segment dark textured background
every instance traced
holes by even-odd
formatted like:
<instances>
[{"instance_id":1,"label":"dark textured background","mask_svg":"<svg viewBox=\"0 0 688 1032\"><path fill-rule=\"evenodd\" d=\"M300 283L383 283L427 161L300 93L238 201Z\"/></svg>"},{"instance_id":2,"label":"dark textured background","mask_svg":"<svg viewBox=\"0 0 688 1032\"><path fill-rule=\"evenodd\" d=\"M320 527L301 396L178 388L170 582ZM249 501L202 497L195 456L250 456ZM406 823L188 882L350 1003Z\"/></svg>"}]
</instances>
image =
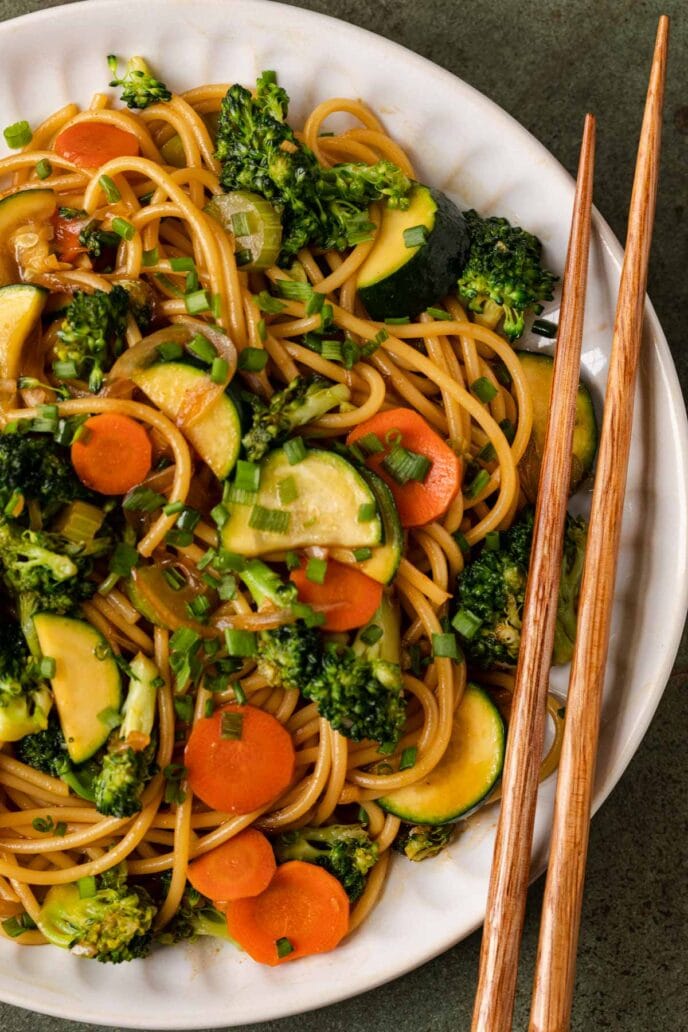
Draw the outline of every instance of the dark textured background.
<instances>
[{"instance_id":1,"label":"dark textured background","mask_svg":"<svg viewBox=\"0 0 688 1032\"><path fill-rule=\"evenodd\" d=\"M501 105L537 136L571 172L575 171L581 122L586 109L598 115L596 204L623 240L634 156L656 20L661 12L673 16L660 189L649 288L677 364L685 393L688 386L688 362L685 350L688 254L688 3L684 0L661 4L654 0L489 0L469 5L443 0L307 0L297 5L340 17L395 40L456 73ZM688 838L688 769L686 765L688 650L685 637L675 668L651 728L621 782L593 822L573 1024L574 1032L686 1032L688 1028L688 888L685 855ZM404 978L348 1002L295 1018L253 1027L258 1032L457 1032L468 1030L480 940L477 933L442 956ZM543 880L530 891L514 1028L525 1032ZM0 1028L8 1032L74 1032L90 1026L36 1015L0 1004ZM56 4L39 0L0 0L0 17L7 18Z\"/></svg>"}]
</instances>

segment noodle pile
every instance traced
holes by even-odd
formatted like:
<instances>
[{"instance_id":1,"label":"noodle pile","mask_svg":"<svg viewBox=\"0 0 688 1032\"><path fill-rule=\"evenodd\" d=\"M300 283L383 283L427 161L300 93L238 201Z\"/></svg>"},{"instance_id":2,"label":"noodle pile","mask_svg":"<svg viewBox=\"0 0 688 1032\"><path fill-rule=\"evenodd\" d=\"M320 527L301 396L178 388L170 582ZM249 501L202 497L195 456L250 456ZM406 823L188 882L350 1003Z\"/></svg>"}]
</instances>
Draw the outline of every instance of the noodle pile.
<instances>
[{"instance_id":1,"label":"noodle pile","mask_svg":"<svg viewBox=\"0 0 688 1032\"><path fill-rule=\"evenodd\" d=\"M443 518L408 532L407 548L393 586L403 610L403 650L418 646L430 657L432 636L443 632L442 617L465 559L455 536L460 531L470 547L511 524L519 506L518 464L531 435L532 403L517 356L498 334L470 319L456 299L446 299L446 320L423 315L418 322L389 327L364 317L356 297L357 271L373 247L372 239L345 253L302 251L298 257L309 282L332 306L332 325L360 343L385 337L372 355L349 370L302 345L301 336L320 327L320 314L308 315L302 301L285 300L280 314L263 319L253 296L289 274L277 266L251 275L238 268L230 236L203 208L211 196L221 193L213 143L203 116L218 111L228 86L204 85L136 114L110 108L107 96L98 93L85 111L70 103L43 122L24 151L0 161L0 175L9 184L2 196L37 185L57 191L60 204L85 210L90 216L121 215L136 228L133 238L120 243L114 273L101 276L87 268L53 268L35 278L55 291L109 289L118 278L146 279L159 294L158 317L171 324L189 318L170 259L191 256L202 288L219 300L215 318L237 349L264 348L270 358L264 372L245 374L245 384L266 399L301 374L318 374L350 387L352 404L317 421L308 434L334 441L381 410L406 405L419 412L468 465L491 443L495 459L484 464L490 476L476 494L467 481ZM365 919L382 891L399 822L375 803L379 796L422 779L441 760L451 735L453 715L466 686L466 664L432 657L421 675L404 674L409 711L405 730L384 771L375 770L381 756L375 743L350 741L337 732L296 691L270 687L248 659L237 677L248 702L274 715L291 733L298 758L295 782L271 809L236 817L208 810L188 792L178 805L164 803L165 778L158 772L146 788L140 813L129 819L104 818L89 802L71 795L65 783L14 760L7 746L0 754L0 917L23 909L35 920L43 887L75 881L126 860L130 874L137 877L171 870L168 895L156 918L160 928L174 915L184 891L188 863L253 824L269 833L329 821L340 804L357 804L364 809L381 855L351 916L351 930ZM83 603L84 616L105 636L113 651L127 658L140 650L154 659L165 682L158 695L157 764L161 772L179 758L168 631L150 625L116 587ZM334 98L315 107L299 135L326 167L345 161L375 162L386 157L413 178L412 162L362 102ZM199 468L182 431L149 403L134 400L132 390L77 397L59 403L60 416L114 412L130 415L150 429L171 458L163 489L169 502L185 502L199 482ZM137 136L141 157L117 157L90 175L50 149L58 132L83 120L107 122ZM193 544L173 549L163 540L175 517L162 514L147 529L137 546L143 558L168 553L192 565L216 542L216 527L204 519L195 527ZM33 417L39 402L54 400L49 391L23 392L24 406L5 413L6 421ZM176 133L186 154L184 168L166 167L159 148ZM239 590L225 608L230 617L251 619L256 606ZM330 115L346 113L355 126L335 135L321 135ZM496 391L489 404L476 399L467 386L485 377ZM112 179L122 200L107 206L102 187L102 176ZM507 693L513 683L509 675L492 674L480 679ZM193 708L198 720L211 693L201 683ZM402 750L417 747L415 766L398 771ZM35 831L35 818L49 818L64 834ZM30 945L45 941L39 931L28 931L14 941ZM34 170L40 160L50 160L52 174L39 182ZM142 336L130 318L126 345L136 345ZM218 704L236 700L232 687L213 697ZM510 442L500 426L507 419L516 432ZM156 255L155 265L144 264L144 253ZM556 742L546 770L556 764ZM503 364L509 378L496 375Z\"/></svg>"}]
</instances>

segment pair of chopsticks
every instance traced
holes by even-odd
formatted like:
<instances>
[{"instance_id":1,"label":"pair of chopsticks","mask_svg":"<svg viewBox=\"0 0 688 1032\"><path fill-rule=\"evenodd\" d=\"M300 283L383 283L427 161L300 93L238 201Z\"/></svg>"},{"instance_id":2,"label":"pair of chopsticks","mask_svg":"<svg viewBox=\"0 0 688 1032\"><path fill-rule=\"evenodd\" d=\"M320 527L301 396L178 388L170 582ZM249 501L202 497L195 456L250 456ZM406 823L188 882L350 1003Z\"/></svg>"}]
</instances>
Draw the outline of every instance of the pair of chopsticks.
<instances>
[{"instance_id":1,"label":"pair of chopsticks","mask_svg":"<svg viewBox=\"0 0 688 1032\"><path fill-rule=\"evenodd\" d=\"M578 627L566 708L566 722L558 778L553 828L530 1016L529 1032L565 1032L569 1029L600 715L632 425L635 379L641 339L649 254L656 200L669 19L660 17L637 157L617 307L578 615ZM565 272L547 432L542 464L520 647L502 787L502 797L484 927L472 1032L507 1032L511 1029L518 961L530 867L533 827L545 723L545 704L554 637L581 350L590 235L596 119L586 115Z\"/></svg>"}]
</instances>

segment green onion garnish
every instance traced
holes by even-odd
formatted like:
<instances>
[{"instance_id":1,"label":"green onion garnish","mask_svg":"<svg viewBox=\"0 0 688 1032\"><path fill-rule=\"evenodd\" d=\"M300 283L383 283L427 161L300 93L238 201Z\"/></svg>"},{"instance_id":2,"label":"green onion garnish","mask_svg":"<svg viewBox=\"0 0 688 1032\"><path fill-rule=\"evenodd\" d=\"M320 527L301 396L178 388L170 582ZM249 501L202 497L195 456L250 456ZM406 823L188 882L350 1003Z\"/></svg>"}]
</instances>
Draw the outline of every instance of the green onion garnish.
<instances>
[{"instance_id":1,"label":"green onion garnish","mask_svg":"<svg viewBox=\"0 0 688 1032\"><path fill-rule=\"evenodd\" d=\"M172 361L176 361L182 357L184 353L184 349L180 343L173 341L164 342L157 346L157 354L163 362Z\"/></svg>"},{"instance_id":2,"label":"green onion garnish","mask_svg":"<svg viewBox=\"0 0 688 1032\"><path fill-rule=\"evenodd\" d=\"M307 451L303 438L299 437L288 439L284 444L283 449L290 465L295 465L306 459Z\"/></svg>"},{"instance_id":3,"label":"green onion garnish","mask_svg":"<svg viewBox=\"0 0 688 1032\"><path fill-rule=\"evenodd\" d=\"M269 508L256 504L253 508L249 520L249 527L257 530L280 534L287 533L291 519L291 514L283 510Z\"/></svg>"},{"instance_id":4,"label":"green onion garnish","mask_svg":"<svg viewBox=\"0 0 688 1032\"><path fill-rule=\"evenodd\" d=\"M379 625L373 624L369 624L360 634L360 639L367 645L372 645L379 641L383 636L383 630Z\"/></svg>"},{"instance_id":5,"label":"green onion garnish","mask_svg":"<svg viewBox=\"0 0 688 1032\"><path fill-rule=\"evenodd\" d=\"M140 486L133 489L123 501L122 506L124 510L130 511L151 513L164 505L166 501L165 496L147 487Z\"/></svg>"},{"instance_id":6,"label":"green onion garnish","mask_svg":"<svg viewBox=\"0 0 688 1032\"><path fill-rule=\"evenodd\" d=\"M267 338L267 328L266 323L264 319L260 319L257 324L257 330L259 339L264 343Z\"/></svg>"},{"instance_id":7,"label":"green onion garnish","mask_svg":"<svg viewBox=\"0 0 688 1032\"><path fill-rule=\"evenodd\" d=\"M189 314L199 314L210 310L210 300L206 290L198 290L185 295L185 305L186 309Z\"/></svg>"},{"instance_id":8,"label":"green onion garnish","mask_svg":"<svg viewBox=\"0 0 688 1032\"><path fill-rule=\"evenodd\" d=\"M165 542L170 546L181 549L189 547L193 542L193 532L181 530L175 527L168 531L165 537Z\"/></svg>"},{"instance_id":9,"label":"green onion garnish","mask_svg":"<svg viewBox=\"0 0 688 1032\"><path fill-rule=\"evenodd\" d=\"M119 542L116 546L109 563L109 568L110 572L124 577L128 577L133 569L137 564L139 560L139 555L136 548L123 542Z\"/></svg>"},{"instance_id":10,"label":"green onion garnish","mask_svg":"<svg viewBox=\"0 0 688 1032\"><path fill-rule=\"evenodd\" d=\"M435 307L428 307L426 310L426 314L437 320L448 321L452 321L454 317L448 312L446 310Z\"/></svg>"},{"instance_id":11,"label":"green onion garnish","mask_svg":"<svg viewBox=\"0 0 688 1032\"><path fill-rule=\"evenodd\" d=\"M289 571L299 568L301 564L298 554L294 551L288 551L285 556L285 563Z\"/></svg>"},{"instance_id":12,"label":"green onion garnish","mask_svg":"<svg viewBox=\"0 0 688 1032\"><path fill-rule=\"evenodd\" d=\"M487 377L481 376L474 381L471 385L471 391L482 403L489 403L498 395L498 390Z\"/></svg>"},{"instance_id":13,"label":"green onion garnish","mask_svg":"<svg viewBox=\"0 0 688 1032\"><path fill-rule=\"evenodd\" d=\"M359 439L358 444L364 451L370 455L380 453L384 451L384 446L376 434L369 432Z\"/></svg>"},{"instance_id":14,"label":"green onion garnish","mask_svg":"<svg viewBox=\"0 0 688 1032\"><path fill-rule=\"evenodd\" d=\"M41 159L36 165L35 170L37 177L41 180L48 178L52 173L53 170L50 161L46 159Z\"/></svg>"},{"instance_id":15,"label":"green onion garnish","mask_svg":"<svg viewBox=\"0 0 688 1032\"><path fill-rule=\"evenodd\" d=\"M249 221L249 211L235 212L231 216L231 220L232 232L235 237L249 236L251 232Z\"/></svg>"},{"instance_id":16,"label":"green onion garnish","mask_svg":"<svg viewBox=\"0 0 688 1032\"><path fill-rule=\"evenodd\" d=\"M196 270L195 264L193 258L189 257L172 257L170 260L170 267L172 271L180 273L195 272Z\"/></svg>"},{"instance_id":17,"label":"green onion garnish","mask_svg":"<svg viewBox=\"0 0 688 1032\"><path fill-rule=\"evenodd\" d=\"M7 127L3 130L3 134L8 146L13 149L20 149L27 145L31 142L33 136L32 131L28 122L24 120L15 123Z\"/></svg>"},{"instance_id":18,"label":"green onion garnish","mask_svg":"<svg viewBox=\"0 0 688 1032\"><path fill-rule=\"evenodd\" d=\"M225 629L225 640L227 652L229 656L235 656L245 658L255 655L257 651L257 641L255 632L242 629L230 628Z\"/></svg>"},{"instance_id":19,"label":"green onion garnish","mask_svg":"<svg viewBox=\"0 0 688 1032\"><path fill-rule=\"evenodd\" d=\"M323 340L321 348L321 356L328 361L341 362L343 357L343 342L336 340Z\"/></svg>"},{"instance_id":20,"label":"green onion garnish","mask_svg":"<svg viewBox=\"0 0 688 1032\"><path fill-rule=\"evenodd\" d=\"M377 514L377 510L375 502L368 502L360 504L357 517L357 522L362 523L369 522L376 518Z\"/></svg>"},{"instance_id":21,"label":"green onion garnish","mask_svg":"<svg viewBox=\"0 0 688 1032\"><path fill-rule=\"evenodd\" d=\"M558 325L549 320L543 319L536 319L533 323L531 329L533 333L544 338L553 339L556 337L558 330Z\"/></svg>"},{"instance_id":22,"label":"green onion garnish","mask_svg":"<svg viewBox=\"0 0 688 1032\"><path fill-rule=\"evenodd\" d=\"M163 513L166 515L175 515L180 512L184 509L184 503L181 501L176 501L167 504L163 506ZM200 562L199 567L200 569Z\"/></svg>"},{"instance_id":23,"label":"green onion garnish","mask_svg":"<svg viewBox=\"0 0 688 1032\"><path fill-rule=\"evenodd\" d=\"M131 241L135 235L136 230L133 224L124 219L116 216L112 221L112 229L118 236L127 241Z\"/></svg>"},{"instance_id":24,"label":"green onion garnish","mask_svg":"<svg viewBox=\"0 0 688 1032\"><path fill-rule=\"evenodd\" d=\"M476 458L481 461L486 463L491 462L496 460L496 452L492 443L489 442L477 453Z\"/></svg>"},{"instance_id":25,"label":"green onion garnish","mask_svg":"<svg viewBox=\"0 0 688 1032\"><path fill-rule=\"evenodd\" d=\"M421 246L426 242L428 234L427 226L421 225L416 226L407 228L403 232L404 245L408 248Z\"/></svg>"},{"instance_id":26,"label":"green onion garnish","mask_svg":"<svg viewBox=\"0 0 688 1032\"><path fill-rule=\"evenodd\" d=\"M165 568L163 571L163 575L168 585L175 591L181 590L184 586L186 582L179 572L173 568Z\"/></svg>"},{"instance_id":27,"label":"green onion garnish","mask_svg":"<svg viewBox=\"0 0 688 1032\"><path fill-rule=\"evenodd\" d=\"M229 367L227 361L220 357L215 357L212 362L210 377L212 382L216 384L224 384L227 379Z\"/></svg>"},{"instance_id":28,"label":"green onion garnish","mask_svg":"<svg viewBox=\"0 0 688 1032\"><path fill-rule=\"evenodd\" d=\"M54 374L58 379L63 380L76 379L78 374L76 365L73 361L67 360L57 360L53 362L52 368Z\"/></svg>"},{"instance_id":29,"label":"green onion garnish","mask_svg":"<svg viewBox=\"0 0 688 1032\"><path fill-rule=\"evenodd\" d=\"M389 317L384 320L385 324L390 325L399 325L408 324L410 321L410 317L406 316L399 317Z\"/></svg>"},{"instance_id":30,"label":"green onion garnish","mask_svg":"<svg viewBox=\"0 0 688 1032\"><path fill-rule=\"evenodd\" d=\"M287 937L282 937L277 939L275 945L278 958L282 959L290 954L294 951L293 945Z\"/></svg>"},{"instance_id":31,"label":"green onion garnish","mask_svg":"<svg viewBox=\"0 0 688 1032\"><path fill-rule=\"evenodd\" d=\"M203 595L199 595L190 602L187 603L185 607L187 613L191 619L195 619L203 622L211 607L210 602L207 597Z\"/></svg>"},{"instance_id":32,"label":"green onion garnish","mask_svg":"<svg viewBox=\"0 0 688 1032\"><path fill-rule=\"evenodd\" d=\"M193 717L194 701L192 696L182 695L174 698L174 706L175 712L178 718L185 723L190 723Z\"/></svg>"},{"instance_id":33,"label":"green onion garnish","mask_svg":"<svg viewBox=\"0 0 688 1032\"><path fill-rule=\"evenodd\" d=\"M18 916L14 916L2 921L2 927L5 933L12 938L17 938L27 931L36 929L37 926L27 913L23 913Z\"/></svg>"},{"instance_id":34,"label":"green onion garnish","mask_svg":"<svg viewBox=\"0 0 688 1032\"><path fill-rule=\"evenodd\" d=\"M119 190L110 176L102 175L99 179L99 184L109 204L114 204L121 200L121 195Z\"/></svg>"},{"instance_id":35,"label":"green onion garnish","mask_svg":"<svg viewBox=\"0 0 688 1032\"><path fill-rule=\"evenodd\" d=\"M185 285L184 294L191 294L199 290L199 278L196 271L194 270L187 273L185 279Z\"/></svg>"},{"instance_id":36,"label":"green onion garnish","mask_svg":"<svg viewBox=\"0 0 688 1032\"><path fill-rule=\"evenodd\" d=\"M201 516L200 512L190 507L184 507L177 521L176 525L179 530L188 531L193 531L197 525Z\"/></svg>"},{"instance_id":37,"label":"green onion garnish","mask_svg":"<svg viewBox=\"0 0 688 1032\"><path fill-rule=\"evenodd\" d=\"M403 771L414 767L417 759L417 746L411 746L404 749L403 750L400 758L399 771Z\"/></svg>"},{"instance_id":38,"label":"green onion garnish","mask_svg":"<svg viewBox=\"0 0 688 1032\"><path fill-rule=\"evenodd\" d=\"M418 481L423 482L427 477L432 467L432 461L425 456L407 449L400 444L395 444L383 461L382 466L385 470L400 486L412 481Z\"/></svg>"},{"instance_id":39,"label":"green onion garnish","mask_svg":"<svg viewBox=\"0 0 688 1032\"><path fill-rule=\"evenodd\" d=\"M437 658L449 658L455 660L459 659L460 653L455 635L452 633L432 634L432 644L433 656Z\"/></svg>"},{"instance_id":40,"label":"green onion garnish","mask_svg":"<svg viewBox=\"0 0 688 1032\"><path fill-rule=\"evenodd\" d=\"M217 356L217 353L214 347L207 338L198 332L186 345L187 351L205 363L212 364Z\"/></svg>"},{"instance_id":41,"label":"green onion garnish","mask_svg":"<svg viewBox=\"0 0 688 1032\"><path fill-rule=\"evenodd\" d=\"M248 248L243 248L235 251L235 258L237 266L241 267L248 264L252 261L253 257L251 250Z\"/></svg>"},{"instance_id":42,"label":"green onion garnish","mask_svg":"<svg viewBox=\"0 0 688 1032\"><path fill-rule=\"evenodd\" d=\"M465 609L460 609L453 618L452 623L452 627L465 639L469 641L473 639L482 625L484 621L469 610Z\"/></svg>"},{"instance_id":43,"label":"green onion garnish","mask_svg":"<svg viewBox=\"0 0 688 1032\"><path fill-rule=\"evenodd\" d=\"M284 310L285 306L281 301L273 297L264 289L259 294L254 296L254 300L260 311L269 314L278 314Z\"/></svg>"},{"instance_id":44,"label":"green onion garnish","mask_svg":"<svg viewBox=\"0 0 688 1032\"><path fill-rule=\"evenodd\" d=\"M325 295L314 290L309 297L306 307L306 315L310 316L316 314L320 313L325 302Z\"/></svg>"},{"instance_id":45,"label":"green onion garnish","mask_svg":"<svg viewBox=\"0 0 688 1032\"><path fill-rule=\"evenodd\" d=\"M246 347L239 353L238 364L239 369L249 372L261 372L265 367L269 357L266 349L251 347Z\"/></svg>"},{"instance_id":46,"label":"green onion garnish","mask_svg":"<svg viewBox=\"0 0 688 1032\"><path fill-rule=\"evenodd\" d=\"M362 547L353 550L353 555L357 563L358 562L362 562L367 560L372 557L372 549L368 547Z\"/></svg>"},{"instance_id":47,"label":"green onion garnish","mask_svg":"<svg viewBox=\"0 0 688 1032\"><path fill-rule=\"evenodd\" d=\"M298 496L298 488L294 476L289 476L278 482L278 491L280 502L284 505L288 505L295 501Z\"/></svg>"},{"instance_id":48,"label":"green onion garnish","mask_svg":"<svg viewBox=\"0 0 688 1032\"><path fill-rule=\"evenodd\" d=\"M222 739L239 741L242 737L244 714L231 711L224 711L220 717L220 736Z\"/></svg>"},{"instance_id":49,"label":"green onion garnish","mask_svg":"<svg viewBox=\"0 0 688 1032\"><path fill-rule=\"evenodd\" d=\"M39 672L42 677L46 678L50 678L54 677L56 669L56 662L54 658L50 657L44 657L40 660L39 667Z\"/></svg>"},{"instance_id":50,"label":"green onion garnish","mask_svg":"<svg viewBox=\"0 0 688 1032\"><path fill-rule=\"evenodd\" d=\"M488 471L484 469L481 469L469 485L466 494L472 499L477 497L484 489L488 484L490 479L490 475Z\"/></svg>"},{"instance_id":51,"label":"green onion garnish","mask_svg":"<svg viewBox=\"0 0 688 1032\"><path fill-rule=\"evenodd\" d=\"M314 583L321 585L324 583L327 572L327 561L319 558L312 557L308 559L305 570L307 579Z\"/></svg>"},{"instance_id":52,"label":"green onion garnish","mask_svg":"<svg viewBox=\"0 0 688 1032\"><path fill-rule=\"evenodd\" d=\"M159 263L159 251L157 247L149 250L144 250L142 254L142 266L147 268L155 266Z\"/></svg>"},{"instance_id":53,"label":"green onion garnish","mask_svg":"<svg viewBox=\"0 0 688 1032\"><path fill-rule=\"evenodd\" d=\"M223 576L217 588L218 595L221 601L229 601L235 597L237 584L234 575L228 574Z\"/></svg>"},{"instance_id":54,"label":"green onion garnish","mask_svg":"<svg viewBox=\"0 0 688 1032\"><path fill-rule=\"evenodd\" d=\"M515 435L515 428L512 422L508 419L504 419L499 424L500 428L504 434L509 444L513 443Z\"/></svg>"},{"instance_id":55,"label":"green onion garnish","mask_svg":"<svg viewBox=\"0 0 688 1032\"><path fill-rule=\"evenodd\" d=\"M510 389L512 381L511 376L507 367L503 361L497 360L492 367L495 377L500 385Z\"/></svg>"},{"instance_id":56,"label":"green onion garnish","mask_svg":"<svg viewBox=\"0 0 688 1032\"><path fill-rule=\"evenodd\" d=\"M254 492L258 491L260 485L261 471L261 467L255 463L243 460L238 460L236 464L235 481L235 486L243 490Z\"/></svg>"},{"instance_id":57,"label":"green onion garnish","mask_svg":"<svg viewBox=\"0 0 688 1032\"><path fill-rule=\"evenodd\" d=\"M286 279L278 279L274 285L280 295L285 299L299 301L306 303L310 300L313 290L309 283L303 283Z\"/></svg>"},{"instance_id":58,"label":"green onion garnish","mask_svg":"<svg viewBox=\"0 0 688 1032\"><path fill-rule=\"evenodd\" d=\"M497 551L500 547L500 534L496 531L489 531L485 537L485 549L489 551Z\"/></svg>"},{"instance_id":59,"label":"green onion garnish","mask_svg":"<svg viewBox=\"0 0 688 1032\"><path fill-rule=\"evenodd\" d=\"M214 521L220 530L227 522L230 515L229 511L225 505L220 503L213 508L210 513L211 517Z\"/></svg>"}]
</instances>

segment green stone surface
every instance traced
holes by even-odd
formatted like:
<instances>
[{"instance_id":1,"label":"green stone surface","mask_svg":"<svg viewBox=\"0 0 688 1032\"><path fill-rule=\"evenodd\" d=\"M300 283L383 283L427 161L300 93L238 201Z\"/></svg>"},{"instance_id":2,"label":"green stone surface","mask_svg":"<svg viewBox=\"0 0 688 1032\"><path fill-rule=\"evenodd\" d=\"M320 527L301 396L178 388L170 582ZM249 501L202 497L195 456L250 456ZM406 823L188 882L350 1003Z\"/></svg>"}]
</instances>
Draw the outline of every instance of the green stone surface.
<instances>
[{"instance_id":1,"label":"green stone surface","mask_svg":"<svg viewBox=\"0 0 688 1032\"><path fill-rule=\"evenodd\" d=\"M514 115L573 173L575 169L583 114L589 109L598 116L596 204L623 240L635 149L657 16L665 12L673 16L660 187L648 290L668 338L685 393L688 386L688 353L685 348L688 251L688 4L683 0L662 4L655 0L489 0L473 6L442 0L317 0L298 5L339 17L391 38L456 73ZM685 743L688 720L688 645L685 636L672 676L648 734L616 790L593 821L572 1026L574 1032L684 1032L688 1029L688 888L685 860L688 837L688 772ZM480 940L478 933L406 977L353 1000L299 1017L252 1026L255 1032L462 1032L469 1027ZM543 883L533 885L528 901L514 1029L525 1032ZM0 1004L0 1028L6 1032L76 1032L94 1027L39 1015ZM0 0L0 17L7 18L56 5L43 0Z\"/></svg>"}]
</instances>

